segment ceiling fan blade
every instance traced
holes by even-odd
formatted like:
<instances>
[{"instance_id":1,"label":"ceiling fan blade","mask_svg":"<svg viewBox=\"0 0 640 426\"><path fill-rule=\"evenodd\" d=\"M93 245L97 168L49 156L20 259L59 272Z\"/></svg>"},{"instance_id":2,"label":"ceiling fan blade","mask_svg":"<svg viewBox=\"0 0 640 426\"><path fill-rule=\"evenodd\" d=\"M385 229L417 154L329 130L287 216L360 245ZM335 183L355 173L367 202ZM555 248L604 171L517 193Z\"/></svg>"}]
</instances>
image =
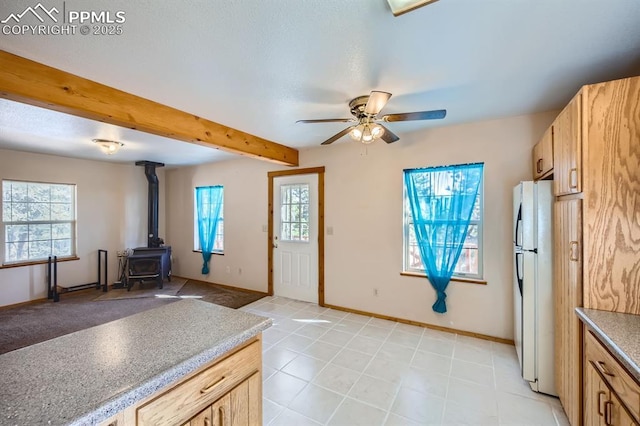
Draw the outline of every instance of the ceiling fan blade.
<instances>
[{"instance_id":1,"label":"ceiling fan blade","mask_svg":"<svg viewBox=\"0 0 640 426\"><path fill-rule=\"evenodd\" d=\"M325 141L320 144L323 145L328 145L334 142L349 133L356 126L350 126Z\"/></svg>"},{"instance_id":2,"label":"ceiling fan blade","mask_svg":"<svg viewBox=\"0 0 640 426\"><path fill-rule=\"evenodd\" d=\"M296 123L318 123L339 122L356 122L357 120L353 118L342 118L338 119L321 119L301 120L297 120Z\"/></svg>"},{"instance_id":3,"label":"ceiling fan blade","mask_svg":"<svg viewBox=\"0 0 640 426\"><path fill-rule=\"evenodd\" d=\"M391 96L391 93L376 91L372 91L365 107L364 112L369 115L375 115L379 113L383 108L386 104Z\"/></svg>"},{"instance_id":4,"label":"ceiling fan blade","mask_svg":"<svg viewBox=\"0 0 640 426\"><path fill-rule=\"evenodd\" d=\"M430 111L425 111L408 113L390 114L383 116L382 120L386 122L402 121L423 120L443 119L446 115L446 110L434 110Z\"/></svg>"},{"instance_id":5,"label":"ceiling fan blade","mask_svg":"<svg viewBox=\"0 0 640 426\"><path fill-rule=\"evenodd\" d=\"M400 138L392 132L386 127L384 126L380 126L383 127L384 131L383 135L380 138L382 139L388 144L395 142Z\"/></svg>"}]
</instances>

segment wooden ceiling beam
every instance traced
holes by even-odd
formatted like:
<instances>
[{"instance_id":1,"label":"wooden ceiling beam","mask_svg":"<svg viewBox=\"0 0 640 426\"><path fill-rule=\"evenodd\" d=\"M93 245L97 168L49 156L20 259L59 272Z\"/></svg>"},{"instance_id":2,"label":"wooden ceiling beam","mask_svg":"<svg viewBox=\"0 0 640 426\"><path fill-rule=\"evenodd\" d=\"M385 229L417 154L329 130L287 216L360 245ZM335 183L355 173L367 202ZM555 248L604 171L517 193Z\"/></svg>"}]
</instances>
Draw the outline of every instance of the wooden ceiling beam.
<instances>
[{"instance_id":1,"label":"wooden ceiling beam","mask_svg":"<svg viewBox=\"0 0 640 426\"><path fill-rule=\"evenodd\" d=\"M294 149L205 119L170 107L27 59L4 51L0 50L0 97L69 114L112 124L140 131L209 147L232 153L292 166L298 166L298 151Z\"/></svg>"}]
</instances>

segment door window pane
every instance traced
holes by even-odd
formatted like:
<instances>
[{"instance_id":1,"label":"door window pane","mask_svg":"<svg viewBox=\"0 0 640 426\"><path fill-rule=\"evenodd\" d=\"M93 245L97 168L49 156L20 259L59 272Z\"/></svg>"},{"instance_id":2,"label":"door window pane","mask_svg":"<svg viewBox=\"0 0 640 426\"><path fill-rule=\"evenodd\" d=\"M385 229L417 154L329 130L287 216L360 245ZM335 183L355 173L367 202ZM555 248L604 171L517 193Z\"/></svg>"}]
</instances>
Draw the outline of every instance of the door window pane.
<instances>
[{"instance_id":1,"label":"door window pane","mask_svg":"<svg viewBox=\"0 0 640 426\"><path fill-rule=\"evenodd\" d=\"M286 185L281 185L281 198L280 237L282 241L309 242L309 206L310 200L308 184L288 184Z\"/></svg>"}]
</instances>

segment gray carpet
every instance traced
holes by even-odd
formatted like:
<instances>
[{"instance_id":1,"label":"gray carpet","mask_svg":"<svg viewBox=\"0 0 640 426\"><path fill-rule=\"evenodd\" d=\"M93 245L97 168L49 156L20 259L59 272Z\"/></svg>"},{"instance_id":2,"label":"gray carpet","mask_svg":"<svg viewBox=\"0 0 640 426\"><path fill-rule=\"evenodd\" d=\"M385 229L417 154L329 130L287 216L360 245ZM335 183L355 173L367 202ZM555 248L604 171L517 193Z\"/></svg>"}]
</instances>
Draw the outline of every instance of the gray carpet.
<instances>
[{"instance_id":1,"label":"gray carpet","mask_svg":"<svg viewBox=\"0 0 640 426\"><path fill-rule=\"evenodd\" d=\"M174 277L171 281L164 281L162 290L158 288L156 283L154 280L146 282L135 283L129 291L125 288L113 289L107 292L100 292L98 296L93 300L98 301L140 298L154 298L159 295L162 296L177 296L182 288L188 280L183 278Z\"/></svg>"},{"instance_id":2,"label":"gray carpet","mask_svg":"<svg viewBox=\"0 0 640 426\"><path fill-rule=\"evenodd\" d=\"M140 312L180 300L179 298L144 298L101 300L93 300L101 294L100 290L91 289L61 294L60 302L55 303L48 301L35 302L11 308L0 308L0 354L94 326L115 320ZM264 297L264 294L234 290L194 280L188 280L178 292L176 296L201 296L201 300L232 308L238 308Z\"/></svg>"}]
</instances>

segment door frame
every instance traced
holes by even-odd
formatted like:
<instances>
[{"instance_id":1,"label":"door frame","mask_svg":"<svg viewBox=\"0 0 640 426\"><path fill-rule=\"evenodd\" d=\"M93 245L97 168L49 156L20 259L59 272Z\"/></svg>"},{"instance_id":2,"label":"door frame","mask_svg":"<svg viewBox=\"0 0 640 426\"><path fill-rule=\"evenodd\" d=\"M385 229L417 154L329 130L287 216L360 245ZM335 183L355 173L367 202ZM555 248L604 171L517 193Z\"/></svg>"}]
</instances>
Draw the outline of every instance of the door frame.
<instances>
[{"instance_id":1,"label":"door frame","mask_svg":"<svg viewBox=\"0 0 640 426\"><path fill-rule=\"evenodd\" d=\"M274 220L274 207L273 203L274 189L274 179L278 177L295 175L318 174L318 215L317 219L318 237L318 306L324 306L324 180L325 166L320 167L287 170L268 172L268 277L268 295L273 296L274 292L273 275L273 243L274 232L273 228Z\"/></svg>"}]
</instances>

